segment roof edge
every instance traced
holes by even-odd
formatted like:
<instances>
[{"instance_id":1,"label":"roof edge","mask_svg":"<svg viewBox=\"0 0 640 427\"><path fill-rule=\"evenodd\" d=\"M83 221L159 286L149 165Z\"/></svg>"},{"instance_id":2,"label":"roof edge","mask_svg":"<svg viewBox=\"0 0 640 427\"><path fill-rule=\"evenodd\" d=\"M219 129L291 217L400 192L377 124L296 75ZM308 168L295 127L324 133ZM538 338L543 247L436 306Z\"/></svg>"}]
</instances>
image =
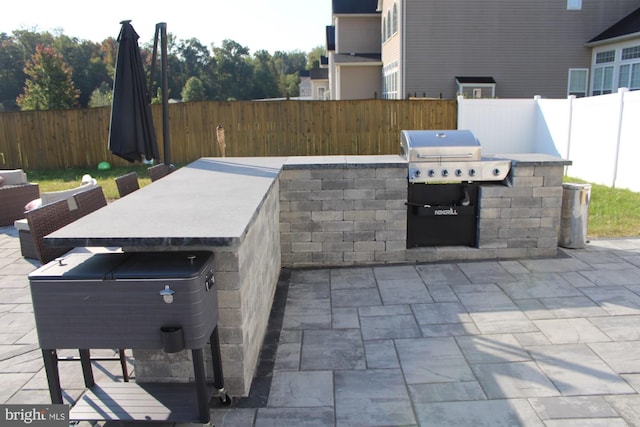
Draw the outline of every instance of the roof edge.
<instances>
[{"instance_id":1,"label":"roof edge","mask_svg":"<svg viewBox=\"0 0 640 427\"><path fill-rule=\"evenodd\" d=\"M375 12L371 13L333 13L334 18L335 17L380 17L382 13L378 12Z\"/></svg>"},{"instance_id":2,"label":"roof edge","mask_svg":"<svg viewBox=\"0 0 640 427\"><path fill-rule=\"evenodd\" d=\"M586 42L585 45L587 47L595 47L603 45L616 43L637 38L640 38L640 31L638 32L632 33L616 37L605 39Z\"/></svg>"}]
</instances>

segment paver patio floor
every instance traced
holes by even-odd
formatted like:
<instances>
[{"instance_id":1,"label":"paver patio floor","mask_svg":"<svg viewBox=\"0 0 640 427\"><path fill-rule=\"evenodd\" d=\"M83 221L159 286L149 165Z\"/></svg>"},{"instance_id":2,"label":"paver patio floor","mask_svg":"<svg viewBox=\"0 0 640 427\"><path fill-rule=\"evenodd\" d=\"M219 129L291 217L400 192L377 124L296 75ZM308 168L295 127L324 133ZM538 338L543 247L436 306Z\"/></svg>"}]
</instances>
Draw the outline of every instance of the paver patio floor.
<instances>
[{"instance_id":1,"label":"paver patio floor","mask_svg":"<svg viewBox=\"0 0 640 427\"><path fill-rule=\"evenodd\" d=\"M585 249L563 250L553 259L462 262L284 271L276 295L276 306L269 327L277 330L277 342L266 344L250 396L237 399L231 407L212 406L212 421L218 427L259 426L640 426L640 237L594 241ZM26 274L39 264L21 258L18 241L13 227L0 228L0 370L0 403L50 403L36 334ZM80 369L67 364L61 374L67 400L76 399L83 391ZM119 380L118 362L102 362L97 374Z\"/></svg>"}]
</instances>

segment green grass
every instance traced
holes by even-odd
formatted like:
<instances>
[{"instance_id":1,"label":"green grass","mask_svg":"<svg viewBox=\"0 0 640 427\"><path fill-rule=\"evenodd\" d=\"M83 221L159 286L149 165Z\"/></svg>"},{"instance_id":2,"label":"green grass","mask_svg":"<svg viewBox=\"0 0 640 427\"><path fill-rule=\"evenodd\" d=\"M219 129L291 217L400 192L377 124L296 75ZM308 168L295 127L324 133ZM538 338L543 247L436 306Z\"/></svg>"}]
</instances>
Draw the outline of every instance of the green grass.
<instances>
[{"instance_id":1,"label":"green grass","mask_svg":"<svg viewBox=\"0 0 640 427\"><path fill-rule=\"evenodd\" d=\"M622 189L613 189L602 185L592 184L590 203L589 207L588 238L608 238L640 236L640 193ZM96 169L34 170L27 170L29 181L39 183L41 192L64 190L78 186L82 176L87 173L94 177L103 188L108 200L115 200L119 197L114 178L136 170L141 187L150 184L150 180L146 165L135 165L124 167L115 167L107 171L100 171ZM565 177L564 182L584 183L585 181L570 177Z\"/></svg>"},{"instance_id":2,"label":"green grass","mask_svg":"<svg viewBox=\"0 0 640 427\"><path fill-rule=\"evenodd\" d=\"M591 184L591 194L589 206L588 231L588 237L595 238L630 237L640 236L640 193L630 191L623 189L613 189L603 185ZM586 181L569 177L565 177L564 182L586 183Z\"/></svg>"},{"instance_id":3,"label":"green grass","mask_svg":"<svg viewBox=\"0 0 640 427\"><path fill-rule=\"evenodd\" d=\"M78 169L72 168L57 170L26 170L30 182L34 182L39 184L40 192L58 191L73 188L80 185L83 174L89 174L98 181L98 184L102 186L106 197L111 201L119 198L119 196L115 182L117 177L133 171L137 172L140 187L147 185L151 182L147 168L149 166L136 164L131 166L121 167L114 167L109 170L103 171L95 169Z\"/></svg>"}]
</instances>

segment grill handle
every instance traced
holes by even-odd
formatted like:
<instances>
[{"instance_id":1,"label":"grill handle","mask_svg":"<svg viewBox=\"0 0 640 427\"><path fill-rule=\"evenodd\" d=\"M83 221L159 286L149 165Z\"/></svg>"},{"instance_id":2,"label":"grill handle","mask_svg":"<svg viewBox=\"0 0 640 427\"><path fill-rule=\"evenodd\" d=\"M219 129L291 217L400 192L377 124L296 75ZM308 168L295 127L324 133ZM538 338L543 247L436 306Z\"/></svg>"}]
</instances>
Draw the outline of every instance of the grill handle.
<instances>
[{"instance_id":1,"label":"grill handle","mask_svg":"<svg viewBox=\"0 0 640 427\"><path fill-rule=\"evenodd\" d=\"M424 208L447 208L454 207L467 206L470 204L468 203L464 204L454 203L443 205L436 205L420 203L409 202L405 202L405 206L408 206Z\"/></svg>"},{"instance_id":2,"label":"grill handle","mask_svg":"<svg viewBox=\"0 0 640 427\"><path fill-rule=\"evenodd\" d=\"M432 206L428 204L424 204L411 202L405 202L406 207L407 206L411 206L427 208L432 207Z\"/></svg>"},{"instance_id":3,"label":"grill handle","mask_svg":"<svg viewBox=\"0 0 640 427\"><path fill-rule=\"evenodd\" d=\"M431 159L452 158L472 158L474 154L470 153L466 153L462 154L445 154L439 155L419 154L418 153L417 158L422 159Z\"/></svg>"}]
</instances>

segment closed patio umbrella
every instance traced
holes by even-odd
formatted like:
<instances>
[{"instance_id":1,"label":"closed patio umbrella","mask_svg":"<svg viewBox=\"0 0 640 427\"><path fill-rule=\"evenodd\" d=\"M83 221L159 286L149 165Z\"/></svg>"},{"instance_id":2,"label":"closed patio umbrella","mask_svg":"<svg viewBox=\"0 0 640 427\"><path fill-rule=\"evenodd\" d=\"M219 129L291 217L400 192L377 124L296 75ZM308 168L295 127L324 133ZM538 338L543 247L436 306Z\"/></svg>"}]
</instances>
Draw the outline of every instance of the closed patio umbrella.
<instances>
[{"instance_id":1,"label":"closed patio umbrella","mask_svg":"<svg viewBox=\"0 0 640 427\"><path fill-rule=\"evenodd\" d=\"M159 159L158 147L150 105L150 99L147 87L145 73L138 43L138 35L128 20L121 22L122 26L118 39L118 48L115 72L109 136L109 150L115 155L132 162L141 161L143 156L147 159Z\"/></svg>"}]
</instances>

